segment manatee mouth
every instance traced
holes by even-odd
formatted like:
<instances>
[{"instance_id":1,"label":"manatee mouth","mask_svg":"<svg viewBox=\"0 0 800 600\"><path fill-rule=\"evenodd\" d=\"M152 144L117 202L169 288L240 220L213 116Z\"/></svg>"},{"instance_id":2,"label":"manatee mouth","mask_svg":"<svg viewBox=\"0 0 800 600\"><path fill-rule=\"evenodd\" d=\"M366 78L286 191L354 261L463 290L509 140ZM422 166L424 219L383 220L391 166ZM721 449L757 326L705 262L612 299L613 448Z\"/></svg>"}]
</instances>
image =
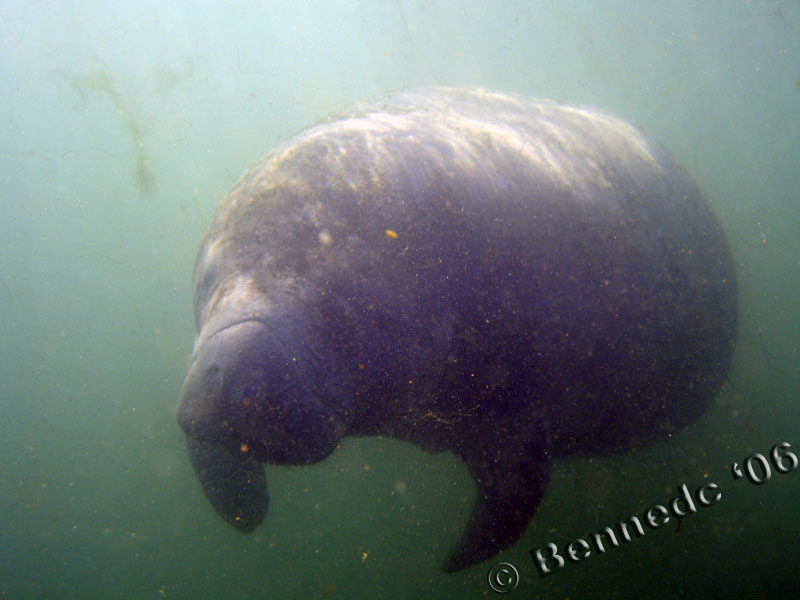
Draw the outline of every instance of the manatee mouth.
<instances>
[{"instance_id":1,"label":"manatee mouth","mask_svg":"<svg viewBox=\"0 0 800 600\"><path fill-rule=\"evenodd\" d=\"M244 533L251 531L261 522L266 511L266 480L262 463L302 465L321 461L333 452L344 429L341 418L313 392L325 395L324 387L314 379L324 369L303 360L302 337L295 330L283 331L285 339L299 340L300 349L293 349L283 342L277 331L284 323L271 323L249 316L234 322L212 323L201 331L181 392L177 412L177 419L186 436L191 460L204 492L218 513L229 523Z\"/></svg>"},{"instance_id":2,"label":"manatee mouth","mask_svg":"<svg viewBox=\"0 0 800 600\"><path fill-rule=\"evenodd\" d=\"M187 436L187 446L191 461L202 489L216 511L224 520L243 533L250 533L262 522L268 507L268 495L266 477L262 465L250 459L235 455L215 444L200 441Z\"/></svg>"}]
</instances>

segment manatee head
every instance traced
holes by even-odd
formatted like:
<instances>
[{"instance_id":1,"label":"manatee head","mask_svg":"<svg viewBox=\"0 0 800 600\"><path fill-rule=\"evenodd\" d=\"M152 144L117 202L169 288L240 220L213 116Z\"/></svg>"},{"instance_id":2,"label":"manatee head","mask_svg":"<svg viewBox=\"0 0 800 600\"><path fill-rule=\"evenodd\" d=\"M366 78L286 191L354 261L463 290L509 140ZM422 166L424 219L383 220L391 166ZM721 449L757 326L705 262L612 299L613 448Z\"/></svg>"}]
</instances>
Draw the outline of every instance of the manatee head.
<instances>
[{"instance_id":1,"label":"manatee head","mask_svg":"<svg viewBox=\"0 0 800 600\"><path fill-rule=\"evenodd\" d=\"M317 398L304 378L300 364L304 360L288 347L266 321L247 319L219 328L211 333L202 332L198 339L190 367L181 392L178 409L178 422L186 434L192 461L203 489L221 516L242 531L252 531L261 521L267 509L266 480L260 463L307 464L323 460L336 447L341 429L337 416Z\"/></svg>"}]
</instances>

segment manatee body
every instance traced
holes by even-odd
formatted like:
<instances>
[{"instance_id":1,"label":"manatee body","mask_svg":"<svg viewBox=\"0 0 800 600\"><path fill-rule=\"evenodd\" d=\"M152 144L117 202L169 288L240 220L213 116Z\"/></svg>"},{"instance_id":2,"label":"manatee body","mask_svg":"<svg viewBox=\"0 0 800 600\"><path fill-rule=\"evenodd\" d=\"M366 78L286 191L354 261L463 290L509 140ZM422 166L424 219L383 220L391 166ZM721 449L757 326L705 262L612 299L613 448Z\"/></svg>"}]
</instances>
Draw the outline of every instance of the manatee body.
<instances>
[{"instance_id":1,"label":"manatee body","mask_svg":"<svg viewBox=\"0 0 800 600\"><path fill-rule=\"evenodd\" d=\"M478 491L465 531L442 565L453 572L493 556L519 539L544 493L552 460L557 455L618 451L660 440L695 419L720 388L733 352L736 320L735 271L723 231L695 185L661 148L625 122L600 112L481 90L430 89L395 94L355 107L296 136L272 151L242 177L219 207L200 250L194 273L197 339L177 412L201 486L219 514L242 532L250 532L264 519L268 500L263 464L309 464L326 458L342 436L384 435L415 443L430 452L452 451L466 463Z\"/></svg>"}]
</instances>

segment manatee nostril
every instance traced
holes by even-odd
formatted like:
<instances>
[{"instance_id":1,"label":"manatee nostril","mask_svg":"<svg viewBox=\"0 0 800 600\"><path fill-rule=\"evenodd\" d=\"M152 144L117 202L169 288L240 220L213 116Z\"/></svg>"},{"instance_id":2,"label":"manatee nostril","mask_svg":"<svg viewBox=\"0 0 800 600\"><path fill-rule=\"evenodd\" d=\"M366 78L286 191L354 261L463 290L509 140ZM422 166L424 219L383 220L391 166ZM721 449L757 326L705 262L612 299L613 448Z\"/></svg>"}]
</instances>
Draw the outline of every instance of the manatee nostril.
<instances>
[{"instance_id":1,"label":"manatee nostril","mask_svg":"<svg viewBox=\"0 0 800 600\"><path fill-rule=\"evenodd\" d=\"M216 363L207 367L203 375L203 383L209 388L218 389L222 381L222 368Z\"/></svg>"}]
</instances>

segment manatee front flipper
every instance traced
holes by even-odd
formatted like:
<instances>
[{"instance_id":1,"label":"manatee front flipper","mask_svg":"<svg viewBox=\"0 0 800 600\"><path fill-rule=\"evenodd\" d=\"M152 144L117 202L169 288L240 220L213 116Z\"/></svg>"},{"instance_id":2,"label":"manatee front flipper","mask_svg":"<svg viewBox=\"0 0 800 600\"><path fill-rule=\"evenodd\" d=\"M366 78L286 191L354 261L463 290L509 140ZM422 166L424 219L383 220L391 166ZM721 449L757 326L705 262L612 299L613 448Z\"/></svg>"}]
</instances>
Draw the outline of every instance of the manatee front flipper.
<instances>
[{"instance_id":1,"label":"manatee front flipper","mask_svg":"<svg viewBox=\"0 0 800 600\"><path fill-rule=\"evenodd\" d=\"M187 437L187 445L191 461L203 490L217 512L229 523L245 534L250 532L260 524L266 514L268 503L267 485L263 465L248 458L236 456L219 446Z\"/></svg>"},{"instance_id":2,"label":"manatee front flipper","mask_svg":"<svg viewBox=\"0 0 800 600\"><path fill-rule=\"evenodd\" d=\"M493 440L488 443L476 435L470 443L480 443L479 447L465 445L453 451L465 462L477 485L477 498L464 534L442 563L442 569L446 572L455 572L484 560L513 545L523 534L543 495L550 473L550 465L544 442L540 440L529 441L526 446L513 443L513 436L493 436Z\"/></svg>"}]
</instances>

